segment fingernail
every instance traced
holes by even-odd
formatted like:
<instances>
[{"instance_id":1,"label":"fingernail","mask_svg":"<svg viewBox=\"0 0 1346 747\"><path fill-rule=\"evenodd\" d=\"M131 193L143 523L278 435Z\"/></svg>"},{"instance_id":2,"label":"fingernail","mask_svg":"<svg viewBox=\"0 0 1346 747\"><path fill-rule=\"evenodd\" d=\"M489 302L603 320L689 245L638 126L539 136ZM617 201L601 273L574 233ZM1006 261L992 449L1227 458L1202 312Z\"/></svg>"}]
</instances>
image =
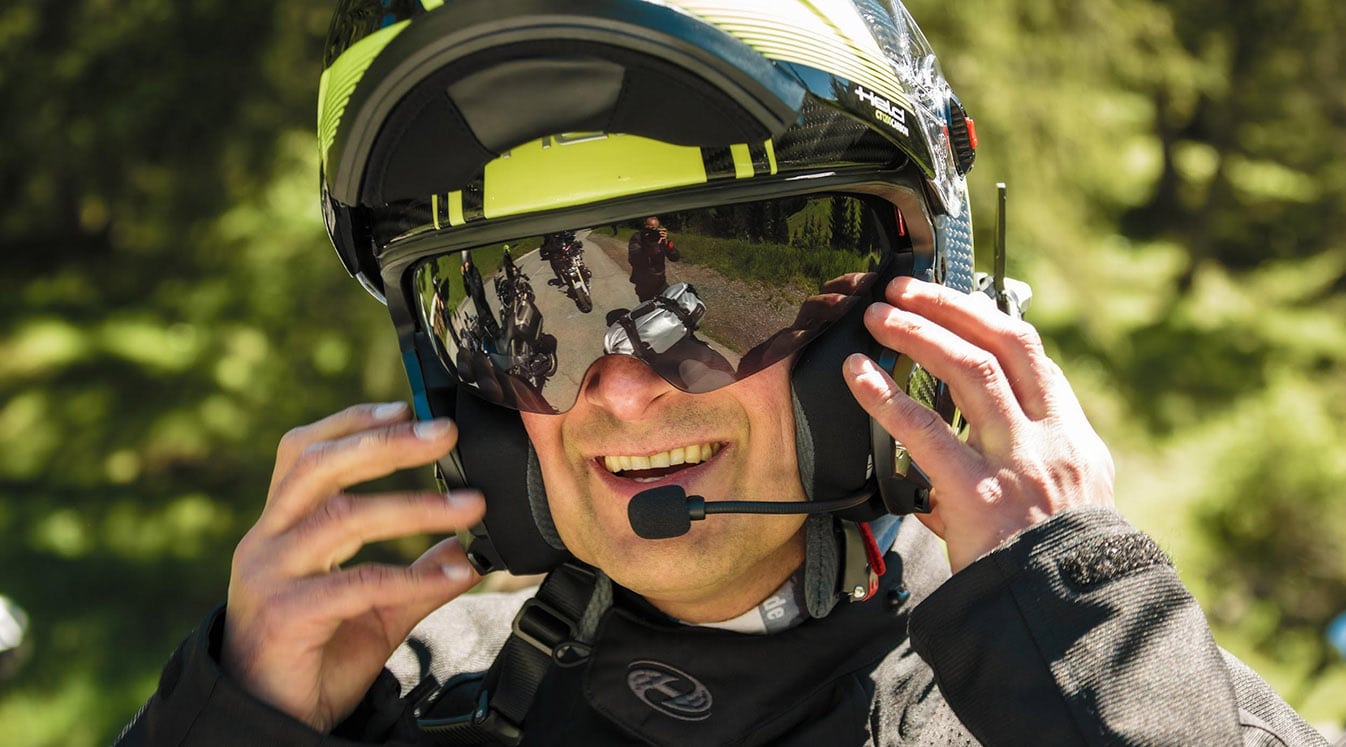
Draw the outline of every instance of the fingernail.
<instances>
[{"instance_id":1,"label":"fingernail","mask_svg":"<svg viewBox=\"0 0 1346 747\"><path fill-rule=\"evenodd\" d=\"M441 570L448 579L456 583L460 583L469 580L473 574L471 570L465 563L449 563L441 566Z\"/></svg>"},{"instance_id":2,"label":"fingernail","mask_svg":"<svg viewBox=\"0 0 1346 747\"><path fill-rule=\"evenodd\" d=\"M407 405L403 402L390 402L376 405L371 412L376 421L389 421L397 419L404 415L407 410Z\"/></svg>"},{"instance_id":3,"label":"fingernail","mask_svg":"<svg viewBox=\"0 0 1346 747\"><path fill-rule=\"evenodd\" d=\"M847 356L846 363L847 369L850 374L859 377L870 376L878 373L879 371L877 367L869 357L858 353Z\"/></svg>"},{"instance_id":4,"label":"fingernail","mask_svg":"<svg viewBox=\"0 0 1346 747\"><path fill-rule=\"evenodd\" d=\"M479 503L481 499L481 495L476 492L468 492L456 491L445 494L446 500L452 506L458 508L463 508L472 507Z\"/></svg>"},{"instance_id":5,"label":"fingernail","mask_svg":"<svg viewBox=\"0 0 1346 747\"><path fill-rule=\"evenodd\" d=\"M863 354L853 354L846 359L846 367L849 374L855 378L856 382L863 382L869 386L880 389L887 389L889 385L882 370L877 366L873 360Z\"/></svg>"},{"instance_id":6,"label":"fingernail","mask_svg":"<svg viewBox=\"0 0 1346 747\"><path fill-rule=\"evenodd\" d=\"M446 435L452 427L452 421L446 418L439 418L434 420L424 421L419 421L413 425L413 433L419 438L423 440L436 440Z\"/></svg>"}]
</instances>

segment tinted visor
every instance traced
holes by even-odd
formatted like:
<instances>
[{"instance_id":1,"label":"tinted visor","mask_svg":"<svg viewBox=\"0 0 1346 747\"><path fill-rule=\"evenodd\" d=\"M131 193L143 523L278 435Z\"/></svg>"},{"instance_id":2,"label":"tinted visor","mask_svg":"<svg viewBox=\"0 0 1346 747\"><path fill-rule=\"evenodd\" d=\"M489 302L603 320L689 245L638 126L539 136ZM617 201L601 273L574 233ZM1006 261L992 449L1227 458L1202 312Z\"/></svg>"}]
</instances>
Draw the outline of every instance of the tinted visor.
<instances>
[{"instance_id":1,"label":"tinted visor","mask_svg":"<svg viewBox=\"0 0 1346 747\"><path fill-rule=\"evenodd\" d=\"M585 226L432 256L411 266L410 290L443 367L489 402L540 414L566 411L573 404L591 364L607 355L627 355L641 360L670 384L688 393L704 393L726 386L794 354L856 305L873 298L873 286L891 251L906 244L895 207L883 199L858 195L818 194L635 217L611 224Z\"/></svg>"}]
</instances>

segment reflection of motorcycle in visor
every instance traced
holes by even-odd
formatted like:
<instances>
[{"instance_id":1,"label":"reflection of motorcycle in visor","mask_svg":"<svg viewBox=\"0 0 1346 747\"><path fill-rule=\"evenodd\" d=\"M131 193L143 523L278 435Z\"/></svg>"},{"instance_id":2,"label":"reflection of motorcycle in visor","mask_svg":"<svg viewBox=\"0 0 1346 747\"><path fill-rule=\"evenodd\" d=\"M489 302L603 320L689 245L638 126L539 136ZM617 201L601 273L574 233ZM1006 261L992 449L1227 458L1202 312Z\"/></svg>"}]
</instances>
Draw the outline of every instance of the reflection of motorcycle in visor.
<instances>
[{"instance_id":1,"label":"reflection of motorcycle in visor","mask_svg":"<svg viewBox=\"0 0 1346 747\"><path fill-rule=\"evenodd\" d=\"M410 264L409 283L443 368L489 401L537 413L565 411L572 405L592 363L607 355L629 355L642 361L672 385L690 393L713 391L794 354L858 303L872 300L875 269L910 247L892 204L874 197L825 194L663 213L661 219L678 237L680 260L667 266L669 286L643 303L632 284L627 239L641 226L641 215L609 226L572 228L501 244L471 246L472 260L483 275L496 275L495 298L464 286L458 248ZM553 277L555 268L582 256L571 288L556 282L536 294L528 277ZM500 335L491 336L480 318L500 319Z\"/></svg>"},{"instance_id":2,"label":"reflection of motorcycle in visor","mask_svg":"<svg viewBox=\"0 0 1346 747\"><path fill-rule=\"evenodd\" d=\"M592 274L585 263L583 255L583 244L576 237L572 230L545 236L540 251L541 258L548 260L555 277L547 281L549 285L558 286L575 304L577 309L585 314L593 310L590 287Z\"/></svg>"},{"instance_id":3,"label":"reflection of motorcycle in visor","mask_svg":"<svg viewBox=\"0 0 1346 747\"><path fill-rule=\"evenodd\" d=\"M541 389L547 379L557 371L556 342L554 337L543 332L543 316L535 303L536 297L528 276L514 264L507 250L503 255L503 269L496 279L497 297L502 307L503 339L499 347L502 366L510 375L518 378L534 389Z\"/></svg>"}]
</instances>

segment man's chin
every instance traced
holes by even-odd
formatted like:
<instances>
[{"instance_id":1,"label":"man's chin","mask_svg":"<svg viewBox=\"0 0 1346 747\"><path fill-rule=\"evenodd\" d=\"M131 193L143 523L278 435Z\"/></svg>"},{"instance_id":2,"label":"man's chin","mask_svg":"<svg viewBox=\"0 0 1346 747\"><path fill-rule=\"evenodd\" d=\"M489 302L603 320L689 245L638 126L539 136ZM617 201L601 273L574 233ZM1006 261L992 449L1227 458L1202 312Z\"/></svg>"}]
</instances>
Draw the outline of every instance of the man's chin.
<instances>
[{"instance_id":1,"label":"man's chin","mask_svg":"<svg viewBox=\"0 0 1346 747\"><path fill-rule=\"evenodd\" d=\"M615 583L638 594L669 616L688 622L708 622L729 619L762 601L799 567L803 557L802 518L790 516L714 516L703 522L696 522L688 533L674 538L654 540L640 538L626 528L603 537L589 536L590 541L601 542L586 562L601 568Z\"/></svg>"},{"instance_id":2,"label":"man's chin","mask_svg":"<svg viewBox=\"0 0 1346 747\"><path fill-rule=\"evenodd\" d=\"M601 555L599 567L616 583L653 601L664 599L685 600L712 594L724 572L722 565L733 553L705 533L694 531L675 538L651 540L641 538L628 531L619 538L612 536Z\"/></svg>"},{"instance_id":3,"label":"man's chin","mask_svg":"<svg viewBox=\"0 0 1346 747\"><path fill-rule=\"evenodd\" d=\"M678 536L660 539L647 539L636 535L629 525L614 520L601 536L592 533L587 539L590 559L580 558L600 568L615 581L640 593L657 588L665 592L715 585L715 579L742 572L745 566L754 565L766 558L782 554L782 547L790 542L803 520L796 516L714 515L702 521L693 522L688 532Z\"/></svg>"}]
</instances>

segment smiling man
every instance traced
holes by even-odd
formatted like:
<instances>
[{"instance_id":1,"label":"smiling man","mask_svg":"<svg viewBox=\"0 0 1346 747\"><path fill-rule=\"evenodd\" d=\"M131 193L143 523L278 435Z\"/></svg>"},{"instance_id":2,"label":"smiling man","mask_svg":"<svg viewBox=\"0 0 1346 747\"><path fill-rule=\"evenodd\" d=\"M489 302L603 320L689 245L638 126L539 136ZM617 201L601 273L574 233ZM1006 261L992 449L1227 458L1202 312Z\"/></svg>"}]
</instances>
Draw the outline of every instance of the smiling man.
<instances>
[{"instance_id":1,"label":"smiling man","mask_svg":"<svg viewBox=\"0 0 1346 747\"><path fill-rule=\"evenodd\" d=\"M661 611L687 622L720 622L749 610L777 589L800 565L804 555L803 516L724 516L680 537L651 541L634 534L627 511L634 494L664 484L678 484L688 493L779 501L805 501L794 452L794 427L789 400L789 362L781 362L736 384L698 396L678 390L641 362L613 356L594 366L576 404L564 415L525 414L522 419L539 458L553 520L564 546L581 562L603 569L616 584L638 591Z\"/></svg>"},{"instance_id":2,"label":"smiling man","mask_svg":"<svg viewBox=\"0 0 1346 747\"><path fill-rule=\"evenodd\" d=\"M976 153L975 129L903 6L874 0L450 0L344 1L329 33L319 109L323 205L329 233L347 270L388 307L408 372L413 404L358 405L285 435L262 514L236 547L227 600L177 652L120 744L798 744L1324 744L1254 673L1221 651L1164 553L1112 509L1113 462L1061 373L999 283L974 277L966 177ZM667 288L633 289L631 259L616 235L656 216L677 235L681 257ZM574 234L592 272L588 310L556 287L532 288L546 235ZM408 566L346 565L366 543L423 533L455 533ZM350 488L396 470L434 464L445 491L355 495ZM508 310L473 290L467 254L484 268L509 261L517 278ZM536 591L465 594L486 572L547 573Z\"/></svg>"}]
</instances>

